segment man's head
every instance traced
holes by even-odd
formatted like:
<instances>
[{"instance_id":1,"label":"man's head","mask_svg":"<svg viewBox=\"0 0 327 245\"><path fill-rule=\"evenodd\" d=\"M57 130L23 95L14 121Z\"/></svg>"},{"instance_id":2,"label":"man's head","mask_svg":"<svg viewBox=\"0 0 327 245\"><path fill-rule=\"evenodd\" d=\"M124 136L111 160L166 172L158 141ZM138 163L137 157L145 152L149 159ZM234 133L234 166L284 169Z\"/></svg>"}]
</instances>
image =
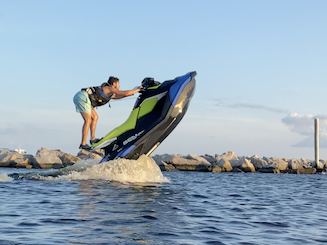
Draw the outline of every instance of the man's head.
<instances>
[{"instance_id":1,"label":"man's head","mask_svg":"<svg viewBox=\"0 0 327 245\"><path fill-rule=\"evenodd\" d=\"M120 85L119 78L111 76L110 76L107 82L102 84L101 86L104 92L104 93L108 94L112 93L111 92L110 88L120 89Z\"/></svg>"},{"instance_id":2,"label":"man's head","mask_svg":"<svg viewBox=\"0 0 327 245\"><path fill-rule=\"evenodd\" d=\"M109 86L110 86L114 88L119 89L120 85L119 78L112 76L110 76L107 82Z\"/></svg>"}]
</instances>

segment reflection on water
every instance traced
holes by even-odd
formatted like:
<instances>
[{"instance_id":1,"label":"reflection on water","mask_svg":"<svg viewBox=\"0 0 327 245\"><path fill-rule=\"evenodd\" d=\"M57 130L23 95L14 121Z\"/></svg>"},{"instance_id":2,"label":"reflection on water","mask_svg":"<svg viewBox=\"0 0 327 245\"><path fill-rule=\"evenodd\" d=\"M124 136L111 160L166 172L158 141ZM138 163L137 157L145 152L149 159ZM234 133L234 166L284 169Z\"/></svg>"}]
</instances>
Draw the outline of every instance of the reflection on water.
<instances>
[{"instance_id":1,"label":"reflection on water","mask_svg":"<svg viewBox=\"0 0 327 245\"><path fill-rule=\"evenodd\" d=\"M161 185L154 186L124 185L117 183L113 183L93 181L82 181L79 186L81 199L83 200L78 211L78 216L80 220L85 220L90 221L92 218L96 220L96 228L88 230L78 227L72 231L77 236L69 241L76 244L84 241L85 237L97 237L95 242L106 243L108 239L112 242L120 243L126 241L138 243L153 244L158 244L155 239L149 237L175 236L172 230L175 227L165 227L168 223L173 221L175 225L180 226L185 225L183 220L179 219L177 211L182 209L177 206L188 204L182 195L179 199L179 204L174 205L171 197L176 195L173 190L167 189ZM101 238L94 235L95 229L97 234L103 234ZM166 204L171 202L171 206ZM107 185L111 185L109 189Z\"/></svg>"},{"instance_id":2,"label":"reflection on water","mask_svg":"<svg viewBox=\"0 0 327 245\"><path fill-rule=\"evenodd\" d=\"M103 180L61 181L43 181L21 180L0 183L0 244L8 244L8 242L28 244L320 244L326 242L327 222L327 188L326 176L320 175L309 176L256 174L222 174L179 172L165 173L172 182L151 186L124 185Z\"/></svg>"}]
</instances>

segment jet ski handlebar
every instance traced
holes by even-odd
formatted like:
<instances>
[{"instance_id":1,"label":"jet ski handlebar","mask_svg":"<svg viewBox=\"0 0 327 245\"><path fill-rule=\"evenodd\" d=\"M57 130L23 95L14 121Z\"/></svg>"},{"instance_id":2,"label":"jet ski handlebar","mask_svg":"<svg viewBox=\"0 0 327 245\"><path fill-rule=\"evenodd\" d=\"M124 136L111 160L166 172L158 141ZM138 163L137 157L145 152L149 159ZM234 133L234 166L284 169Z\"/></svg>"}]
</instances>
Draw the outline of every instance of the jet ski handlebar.
<instances>
[{"instance_id":1,"label":"jet ski handlebar","mask_svg":"<svg viewBox=\"0 0 327 245\"><path fill-rule=\"evenodd\" d=\"M156 86L161 84L160 83L160 82L154 80L154 78L148 77L146 78L144 78L141 84L141 92L143 92L149 88L150 87Z\"/></svg>"}]
</instances>

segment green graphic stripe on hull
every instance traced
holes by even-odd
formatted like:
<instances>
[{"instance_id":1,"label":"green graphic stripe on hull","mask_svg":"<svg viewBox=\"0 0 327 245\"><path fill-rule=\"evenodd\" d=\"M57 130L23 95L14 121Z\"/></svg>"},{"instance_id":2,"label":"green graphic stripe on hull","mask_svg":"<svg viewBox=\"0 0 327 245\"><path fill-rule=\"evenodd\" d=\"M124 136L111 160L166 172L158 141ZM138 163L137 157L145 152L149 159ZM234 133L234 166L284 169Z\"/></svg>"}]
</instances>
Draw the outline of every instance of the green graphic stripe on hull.
<instances>
[{"instance_id":1,"label":"green graphic stripe on hull","mask_svg":"<svg viewBox=\"0 0 327 245\"><path fill-rule=\"evenodd\" d=\"M94 148L113 138L114 138L130 130L135 128L138 115L139 111L139 108L135 108L131 113L127 120L122 124L114 129L105 136L102 140L97 143L91 146Z\"/></svg>"},{"instance_id":2,"label":"green graphic stripe on hull","mask_svg":"<svg viewBox=\"0 0 327 245\"><path fill-rule=\"evenodd\" d=\"M140 106L140 110L139 113L138 118L140 118L151 112L157 103L158 102L158 98L157 97L153 97L151 98L150 98L142 102Z\"/></svg>"},{"instance_id":3,"label":"green graphic stripe on hull","mask_svg":"<svg viewBox=\"0 0 327 245\"><path fill-rule=\"evenodd\" d=\"M105 145L105 143L122 134L126 132L135 128L138 119L150 113L154 108L158 102L166 93L166 92L157 95L149 98L143 101L138 108L135 108L131 113L128 119L121 125L117 127L110 132L100 141L92 146L93 148L97 148L99 146Z\"/></svg>"}]
</instances>

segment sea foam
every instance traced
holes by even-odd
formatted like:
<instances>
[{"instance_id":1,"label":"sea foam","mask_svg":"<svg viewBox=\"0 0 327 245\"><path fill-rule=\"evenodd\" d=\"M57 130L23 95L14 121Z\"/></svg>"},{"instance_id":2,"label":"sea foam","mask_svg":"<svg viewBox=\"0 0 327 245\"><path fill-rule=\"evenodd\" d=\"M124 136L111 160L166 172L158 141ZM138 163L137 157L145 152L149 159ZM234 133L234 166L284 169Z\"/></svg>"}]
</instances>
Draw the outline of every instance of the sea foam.
<instances>
[{"instance_id":1,"label":"sea foam","mask_svg":"<svg viewBox=\"0 0 327 245\"><path fill-rule=\"evenodd\" d=\"M14 180L13 179L7 175L5 174L0 174L0 182L6 182Z\"/></svg>"},{"instance_id":2,"label":"sea foam","mask_svg":"<svg viewBox=\"0 0 327 245\"><path fill-rule=\"evenodd\" d=\"M57 180L102 180L115 181L115 182L140 184L145 183L165 183L170 181L165 177L164 177L160 169L153 159L149 157L143 155L137 160L117 159L110 161L102 163L98 163L97 161L82 161L68 168L62 170L60 175L57 177L44 177L41 179L50 180L50 179Z\"/></svg>"}]
</instances>

